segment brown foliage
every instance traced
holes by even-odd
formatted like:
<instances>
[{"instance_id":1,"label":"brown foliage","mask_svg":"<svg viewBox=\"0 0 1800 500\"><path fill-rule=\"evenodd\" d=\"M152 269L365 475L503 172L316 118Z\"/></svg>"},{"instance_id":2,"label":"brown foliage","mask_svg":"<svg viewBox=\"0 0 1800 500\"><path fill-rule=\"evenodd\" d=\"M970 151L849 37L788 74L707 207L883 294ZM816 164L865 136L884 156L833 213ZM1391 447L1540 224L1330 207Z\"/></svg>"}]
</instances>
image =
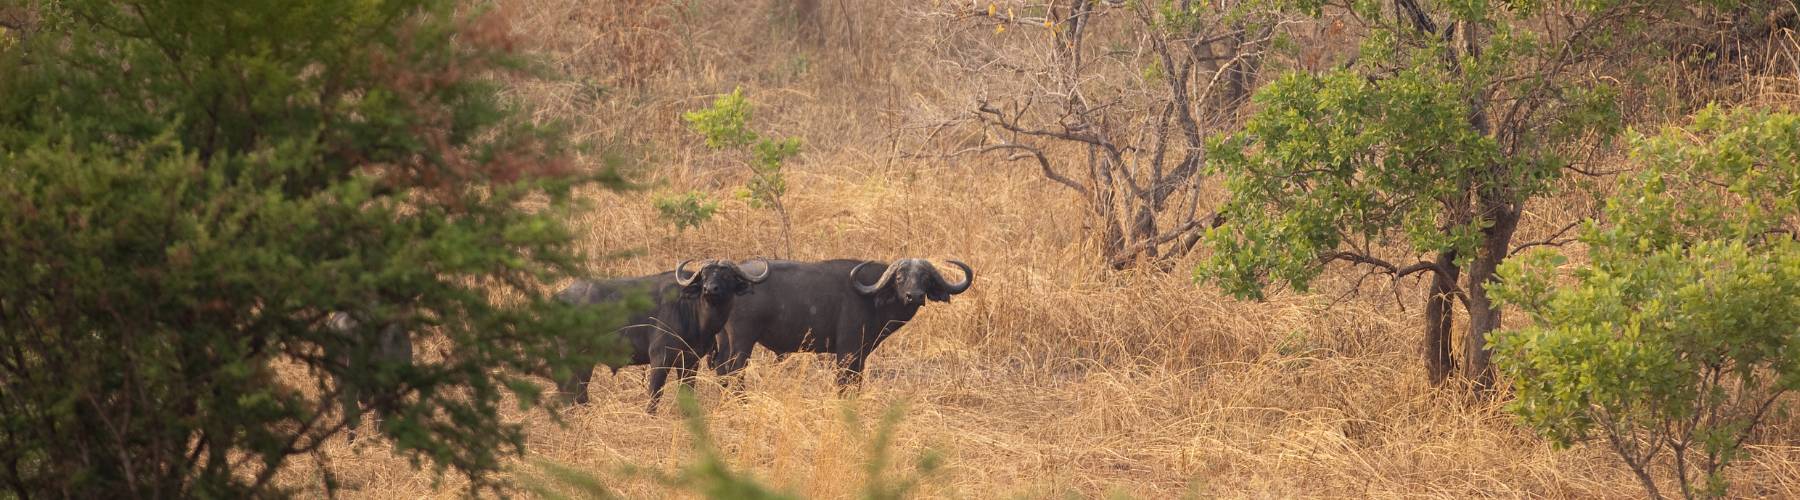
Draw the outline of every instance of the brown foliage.
<instances>
[{"instance_id":1,"label":"brown foliage","mask_svg":"<svg viewBox=\"0 0 1800 500\"><path fill-rule=\"evenodd\" d=\"M444 100L456 100L471 77L498 78L518 73L509 62L520 55L522 46L512 25L512 8L485 10L459 20L454 39L473 50L467 53L447 53L416 46L416 33L420 26L410 22L397 29L398 45L393 53L375 53L367 70L416 120L406 124L408 133L424 144L424 151L387 165L385 179L390 185L422 188L436 196L450 199L470 194L448 190L472 179L484 179L498 183L511 183L523 177L550 178L565 176L574 172L574 163L558 146L535 134L499 130L490 142L453 137L460 127ZM416 55L402 58L395 54Z\"/></svg>"}]
</instances>

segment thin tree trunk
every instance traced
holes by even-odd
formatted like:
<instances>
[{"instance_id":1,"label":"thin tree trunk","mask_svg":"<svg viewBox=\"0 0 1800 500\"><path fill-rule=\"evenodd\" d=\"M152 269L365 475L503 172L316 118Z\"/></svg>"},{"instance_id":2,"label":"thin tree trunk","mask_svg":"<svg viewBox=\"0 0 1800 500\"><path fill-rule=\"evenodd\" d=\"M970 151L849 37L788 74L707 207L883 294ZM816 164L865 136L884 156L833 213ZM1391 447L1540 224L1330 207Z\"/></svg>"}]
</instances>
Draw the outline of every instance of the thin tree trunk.
<instances>
[{"instance_id":1,"label":"thin tree trunk","mask_svg":"<svg viewBox=\"0 0 1800 500\"><path fill-rule=\"evenodd\" d=\"M1497 267L1506 257L1521 214L1516 205L1503 200L1484 197L1485 213L1492 217L1493 224L1485 230L1482 245L1470 265L1468 306L1470 319L1465 350L1464 376L1473 382L1478 393L1492 390L1495 375L1491 366L1491 352L1487 344L1487 335L1502 326L1502 310L1488 297L1487 286L1494 282Z\"/></svg>"},{"instance_id":2,"label":"thin tree trunk","mask_svg":"<svg viewBox=\"0 0 1800 500\"><path fill-rule=\"evenodd\" d=\"M789 216L783 204L777 199L772 203L777 213L781 226L784 248L784 253L781 258L794 258L791 224Z\"/></svg>"},{"instance_id":3,"label":"thin tree trunk","mask_svg":"<svg viewBox=\"0 0 1800 500\"><path fill-rule=\"evenodd\" d=\"M1132 239L1134 244L1140 244L1154 240L1158 234L1154 214L1148 206L1140 206L1134 222ZM1152 259L1158 257L1157 244L1151 243L1143 247L1143 254Z\"/></svg>"},{"instance_id":4,"label":"thin tree trunk","mask_svg":"<svg viewBox=\"0 0 1800 500\"><path fill-rule=\"evenodd\" d=\"M1104 226L1102 238L1102 258L1109 262L1117 262L1119 255L1123 253L1125 246L1124 242L1125 234L1123 229L1118 220L1109 213L1100 217ZM1123 264L1114 265L1114 270L1123 269Z\"/></svg>"},{"instance_id":5,"label":"thin tree trunk","mask_svg":"<svg viewBox=\"0 0 1800 500\"><path fill-rule=\"evenodd\" d=\"M1454 309L1456 286L1461 270L1455 265L1456 251L1441 252L1436 261L1437 269L1434 273L1425 308L1425 335L1423 352L1428 371L1428 379L1433 386L1442 385L1455 369L1452 340L1454 323Z\"/></svg>"}]
</instances>

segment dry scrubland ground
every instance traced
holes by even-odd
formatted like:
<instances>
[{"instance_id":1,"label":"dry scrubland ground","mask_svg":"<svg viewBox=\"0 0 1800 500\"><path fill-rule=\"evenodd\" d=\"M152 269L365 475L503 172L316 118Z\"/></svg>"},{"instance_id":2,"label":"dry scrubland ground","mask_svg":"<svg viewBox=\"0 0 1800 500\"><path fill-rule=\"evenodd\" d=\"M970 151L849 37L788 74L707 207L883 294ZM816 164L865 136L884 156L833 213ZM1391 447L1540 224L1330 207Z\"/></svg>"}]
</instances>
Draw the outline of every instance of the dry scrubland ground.
<instances>
[{"instance_id":1,"label":"dry scrubland ground","mask_svg":"<svg viewBox=\"0 0 1800 500\"><path fill-rule=\"evenodd\" d=\"M895 159L893 131L970 105L955 82L935 73L918 37L929 33L901 2L849 16L828 5L827 30L840 40L831 47L798 49L760 1L738 6L704 1L705 12L659 24L631 3L520 0L509 2L520 28L540 40L555 65L576 81L522 83L518 96L541 106L546 118L569 119L589 138L617 137L649 146L643 163L667 190L699 189L726 198L747 172L730 157L704 152L677 117L741 83L757 104L757 128L807 140L806 153L789 171L795 259L924 257L964 259L978 271L975 288L948 304L932 304L872 358L870 378L857 395L839 397L823 358L796 355L779 364L759 350L741 397L726 397L709 375L700 382L700 398L724 454L772 485L822 499L852 495L863 479L864 441L845 421L846 408L862 416L865 427L893 404L905 408L894 449L903 464L926 448L941 452L949 465L925 486L924 497L1035 497L1124 493L1140 498L1166 498L1190 492L1206 497L1635 497L1639 485L1608 451L1596 445L1558 451L1519 427L1495 405L1427 387L1417 357L1419 285L1369 286L1367 295L1331 305L1353 276L1328 277L1319 295L1281 294L1264 303L1238 302L1190 281L1191 258L1167 271L1104 272L1082 228L1079 201L1022 166L982 158L951 162ZM689 436L673 414L644 414L643 368L596 376L593 407L567 411L563 428L540 412L514 412L531 429L530 455L513 468L522 477L541 459L595 472L628 497L663 497L672 493L644 478L619 472L628 465L672 470L690 458ZM778 256L783 245L773 215L728 200L721 215L697 230L676 234L649 209L649 193L592 193L596 209L574 222L587 248L597 254L639 249L640 254L596 263L606 273L643 274L663 270L680 258ZM432 478L373 445L354 451L341 444L331 452L357 497L398 498L458 496L454 481L433 490ZM1737 495L1800 496L1800 447L1764 445L1735 474ZM1537 207L1523 239L1539 237L1577 211L1571 204ZM636 90L613 86L623 63L664 65ZM1800 432L1781 421L1765 442L1790 443ZM618 60L616 44L643 43L659 48ZM610 90L596 99L588 75Z\"/></svg>"}]
</instances>

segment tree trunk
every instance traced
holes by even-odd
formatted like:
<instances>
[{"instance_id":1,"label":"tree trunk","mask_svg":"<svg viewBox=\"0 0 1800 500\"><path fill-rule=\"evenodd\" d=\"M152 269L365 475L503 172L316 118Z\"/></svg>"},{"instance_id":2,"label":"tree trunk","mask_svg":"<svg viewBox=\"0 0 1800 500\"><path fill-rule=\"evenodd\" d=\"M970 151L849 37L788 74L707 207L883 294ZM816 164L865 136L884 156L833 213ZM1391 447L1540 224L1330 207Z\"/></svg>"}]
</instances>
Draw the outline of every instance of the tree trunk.
<instances>
[{"instance_id":1,"label":"tree trunk","mask_svg":"<svg viewBox=\"0 0 1800 500\"><path fill-rule=\"evenodd\" d=\"M1119 256L1125 251L1125 233L1119 222L1108 213L1102 220L1104 225L1102 240L1101 257L1108 262L1113 262L1113 270L1119 270L1125 268Z\"/></svg>"},{"instance_id":2,"label":"tree trunk","mask_svg":"<svg viewBox=\"0 0 1800 500\"><path fill-rule=\"evenodd\" d=\"M1154 214L1149 206L1140 206L1134 221L1132 239L1134 244L1140 244L1153 241L1157 235L1157 228ZM1159 256L1156 244L1152 243L1144 246L1143 254L1153 260Z\"/></svg>"},{"instance_id":3,"label":"tree trunk","mask_svg":"<svg viewBox=\"0 0 1800 500\"><path fill-rule=\"evenodd\" d=\"M1456 287L1461 270L1455 265L1456 251L1441 252L1436 261L1437 269L1434 273L1425 308L1425 335L1423 352L1428 371L1428 379L1433 386L1442 385L1455 369L1452 341L1454 321L1453 317Z\"/></svg>"},{"instance_id":4,"label":"tree trunk","mask_svg":"<svg viewBox=\"0 0 1800 500\"><path fill-rule=\"evenodd\" d=\"M779 199L774 199L772 204L776 211L781 225L784 253L781 258L794 258L794 252L792 239L791 220L784 206Z\"/></svg>"},{"instance_id":5,"label":"tree trunk","mask_svg":"<svg viewBox=\"0 0 1800 500\"><path fill-rule=\"evenodd\" d=\"M1486 198L1483 202L1486 214L1492 217L1493 224L1485 230L1482 245L1470 265L1468 306L1470 318L1465 349L1464 376L1473 382L1477 391L1484 392L1493 389L1494 374L1490 363L1491 352L1487 345L1487 333L1500 328L1502 321L1501 309L1493 303L1487 292L1487 286L1494 281L1497 267L1506 257L1510 249L1511 239L1521 215L1519 208L1510 202Z\"/></svg>"}]
</instances>

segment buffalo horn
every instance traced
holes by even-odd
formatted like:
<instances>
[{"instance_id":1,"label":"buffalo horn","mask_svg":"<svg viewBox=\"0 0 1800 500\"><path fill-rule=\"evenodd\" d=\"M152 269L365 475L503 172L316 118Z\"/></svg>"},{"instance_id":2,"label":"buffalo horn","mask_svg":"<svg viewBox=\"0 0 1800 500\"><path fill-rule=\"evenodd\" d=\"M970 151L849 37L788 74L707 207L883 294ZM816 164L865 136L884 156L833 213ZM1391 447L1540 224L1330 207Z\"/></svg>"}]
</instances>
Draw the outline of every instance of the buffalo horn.
<instances>
[{"instance_id":1,"label":"buffalo horn","mask_svg":"<svg viewBox=\"0 0 1800 500\"><path fill-rule=\"evenodd\" d=\"M763 272L757 276L752 276L745 272L739 264L735 263L727 262L734 271L743 279L753 284L760 283L764 281L769 275L771 271L769 264L766 260L759 259L755 261L763 263Z\"/></svg>"},{"instance_id":2,"label":"buffalo horn","mask_svg":"<svg viewBox=\"0 0 1800 500\"><path fill-rule=\"evenodd\" d=\"M694 273L684 277L685 266L692 262L692 259L690 259L681 261L675 269L675 277L678 284L683 287L691 285L699 273Z\"/></svg>"},{"instance_id":3,"label":"buffalo horn","mask_svg":"<svg viewBox=\"0 0 1800 500\"><path fill-rule=\"evenodd\" d=\"M865 285L856 281L856 272L862 267L872 262L863 262L854 267L850 273L850 281L857 292L863 295L873 295L888 284L904 260L890 264L874 285Z\"/></svg>"},{"instance_id":4,"label":"buffalo horn","mask_svg":"<svg viewBox=\"0 0 1800 500\"><path fill-rule=\"evenodd\" d=\"M954 295L959 294L965 291L972 285L973 277L973 271L969 266L962 262L954 260L948 260L947 262L959 268L963 271L965 278L961 283L951 283L945 280L942 275L933 268L933 273L940 283L944 284L947 293Z\"/></svg>"}]
</instances>

